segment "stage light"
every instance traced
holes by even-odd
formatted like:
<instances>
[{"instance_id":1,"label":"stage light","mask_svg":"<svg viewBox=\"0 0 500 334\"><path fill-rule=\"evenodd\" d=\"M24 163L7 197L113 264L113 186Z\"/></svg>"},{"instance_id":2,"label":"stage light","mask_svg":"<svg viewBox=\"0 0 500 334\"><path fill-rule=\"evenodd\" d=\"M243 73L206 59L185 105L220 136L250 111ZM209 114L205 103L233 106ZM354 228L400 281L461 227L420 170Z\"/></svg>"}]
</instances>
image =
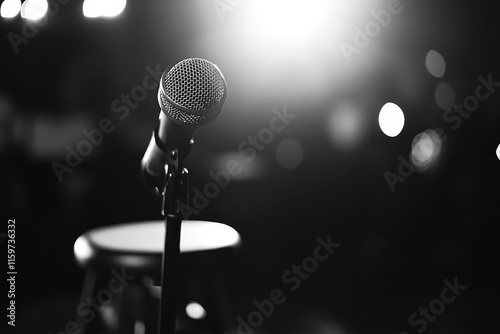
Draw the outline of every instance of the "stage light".
<instances>
[{"instance_id":1,"label":"stage light","mask_svg":"<svg viewBox=\"0 0 500 334\"><path fill-rule=\"evenodd\" d=\"M428 130L416 135L412 143L412 148L410 158L410 160L414 167L420 171L423 171L429 168L433 162L437 159L441 150L441 140L439 135L436 131L432 130Z\"/></svg>"},{"instance_id":2,"label":"stage light","mask_svg":"<svg viewBox=\"0 0 500 334\"><path fill-rule=\"evenodd\" d=\"M496 154L498 159L500 160L500 144L499 144L496 150Z\"/></svg>"},{"instance_id":3,"label":"stage light","mask_svg":"<svg viewBox=\"0 0 500 334\"><path fill-rule=\"evenodd\" d=\"M205 318L207 314L205 309L199 303L195 302L190 302L186 307L185 311L188 316L193 319L198 320Z\"/></svg>"},{"instance_id":4,"label":"stage light","mask_svg":"<svg viewBox=\"0 0 500 334\"><path fill-rule=\"evenodd\" d=\"M291 101L306 98L321 98L345 87L346 79L365 75L365 66L350 66L339 46L343 42L353 43L354 30L356 26L364 24L371 10L383 8L384 2L380 0L368 0L360 2L349 0L252 0L250 1L223 1L228 9L219 13L220 22L214 23L213 16L209 17L205 12L199 18L207 28L204 34L199 35L195 47L210 52L212 57L220 59L227 64L240 67L239 77L244 79L245 85L252 88L262 98L267 98L268 94ZM378 60L368 56L377 49L371 47L362 53L375 64Z\"/></svg>"},{"instance_id":5,"label":"stage light","mask_svg":"<svg viewBox=\"0 0 500 334\"><path fill-rule=\"evenodd\" d=\"M378 119L380 127L383 133L390 137L395 137L400 134L404 126L405 120L404 114L402 110L399 106L394 103L388 102L381 108Z\"/></svg>"},{"instance_id":6,"label":"stage light","mask_svg":"<svg viewBox=\"0 0 500 334\"><path fill-rule=\"evenodd\" d=\"M259 36L265 36L265 38L281 43L286 42L300 42L317 31L322 19L322 11L325 9L326 1L318 0L309 1L295 0L276 0L272 1L266 0L251 0L247 8L247 13L252 19L254 33Z\"/></svg>"},{"instance_id":7,"label":"stage light","mask_svg":"<svg viewBox=\"0 0 500 334\"><path fill-rule=\"evenodd\" d=\"M21 9L21 1L19 0L5 0L2 4L0 10L0 15L5 18L12 18L18 15Z\"/></svg>"},{"instance_id":8,"label":"stage light","mask_svg":"<svg viewBox=\"0 0 500 334\"><path fill-rule=\"evenodd\" d=\"M47 0L27 0L22 4L21 9L21 17L26 19L33 20L38 20L42 18L46 13L48 9L48 4Z\"/></svg>"},{"instance_id":9,"label":"stage light","mask_svg":"<svg viewBox=\"0 0 500 334\"><path fill-rule=\"evenodd\" d=\"M446 63L443 57L439 52L432 50L430 50L427 55L426 58L426 67L430 74L435 77L437 78L441 78L444 76L446 68Z\"/></svg>"},{"instance_id":10,"label":"stage light","mask_svg":"<svg viewBox=\"0 0 500 334\"><path fill-rule=\"evenodd\" d=\"M436 87L435 94L435 101L438 106L444 110L447 110L451 108L453 103L455 102L455 93L453 88L448 84L444 82L442 82Z\"/></svg>"},{"instance_id":11,"label":"stage light","mask_svg":"<svg viewBox=\"0 0 500 334\"><path fill-rule=\"evenodd\" d=\"M124 9L126 5L126 0L84 0L82 8L84 16L89 18L104 17L114 17L120 14Z\"/></svg>"}]
</instances>

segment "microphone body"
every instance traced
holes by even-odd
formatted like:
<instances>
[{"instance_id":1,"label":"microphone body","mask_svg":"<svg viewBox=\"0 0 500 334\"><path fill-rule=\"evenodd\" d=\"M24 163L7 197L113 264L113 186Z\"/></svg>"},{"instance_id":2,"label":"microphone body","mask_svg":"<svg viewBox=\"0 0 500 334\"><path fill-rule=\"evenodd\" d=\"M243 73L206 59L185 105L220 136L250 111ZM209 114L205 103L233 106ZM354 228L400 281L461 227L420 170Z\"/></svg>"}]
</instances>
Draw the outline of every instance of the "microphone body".
<instances>
[{"instance_id":1,"label":"microphone body","mask_svg":"<svg viewBox=\"0 0 500 334\"><path fill-rule=\"evenodd\" d=\"M160 192L165 180L166 175L165 166L174 163L174 154L179 154L182 161L188 155L194 143L193 137L197 127L192 127L186 128L168 119L166 115L160 112L159 122L152 135L150 142L141 162L141 167L142 173L145 178L148 185Z\"/></svg>"},{"instance_id":2,"label":"microphone body","mask_svg":"<svg viewBox=\"0 0 500 334\"><path fill-rule=\"evenodd\" d=\"M160 192L165 182L166 173L165 166L184 160L189 153L194 142L193 137L198 126L206 124L214 120L220 113L227 94L227 88L224 77L217 66L206 60L198 58L188 58L168 68L162 75L158 95L158 99L161 110L158 124L154 131L150 142L141 162L141 170L148 184Z\"/></svg>"}]
</instances>

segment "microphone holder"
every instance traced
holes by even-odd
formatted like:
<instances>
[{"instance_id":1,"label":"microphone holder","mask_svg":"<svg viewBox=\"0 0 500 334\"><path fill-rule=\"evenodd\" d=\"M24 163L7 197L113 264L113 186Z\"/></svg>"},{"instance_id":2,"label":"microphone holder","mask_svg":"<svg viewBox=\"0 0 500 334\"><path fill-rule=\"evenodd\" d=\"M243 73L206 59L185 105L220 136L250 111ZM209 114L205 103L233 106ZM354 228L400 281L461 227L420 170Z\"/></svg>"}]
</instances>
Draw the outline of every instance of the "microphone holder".
<instances>
[{"instance_id":1,"label":"microphone holder","mask_svg":"<svg viewBox=\"0 0 500 334\"><path fill-rule=\"evenodd\" d=\"M179 153L179 148L166 153L168 154L167 163L165 166L165 182L163 190L162 214L165 218L165 232L166 230L163 258L160 313L159 330L159 334L174 334L176 326L176 296L178 280L180 247L180 240L182 220L182 209L187 208L188 202L188 171L183 166L183 155Z\"/></svg>"}]
</instances>

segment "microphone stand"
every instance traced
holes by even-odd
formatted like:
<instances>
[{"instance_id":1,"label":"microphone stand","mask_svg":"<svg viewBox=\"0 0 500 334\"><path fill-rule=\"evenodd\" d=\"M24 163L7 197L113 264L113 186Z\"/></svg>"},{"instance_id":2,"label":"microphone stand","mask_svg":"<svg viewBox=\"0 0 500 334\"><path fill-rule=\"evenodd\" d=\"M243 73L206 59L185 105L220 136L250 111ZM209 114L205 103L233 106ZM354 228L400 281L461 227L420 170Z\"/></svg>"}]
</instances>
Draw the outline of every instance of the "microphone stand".
<instances>
[{"instance_id":1,"label":"microphone stand","mask_svg":"<svg viewBox=\"0 0 500 334\"><path fill-rule=\"evenodd\" d=\"M160 314L159 329L159 334L174 334L176 326L176 290L178 278L179 266L181 223L182 225L181 205L187 206L188 200L188 171L183 166L183 157L177 148L169 153L168 162L165 166L166 174L166 179L163 193L162 214L165 218L166 231L163 258Z\"/></svg>"}]
</instances>

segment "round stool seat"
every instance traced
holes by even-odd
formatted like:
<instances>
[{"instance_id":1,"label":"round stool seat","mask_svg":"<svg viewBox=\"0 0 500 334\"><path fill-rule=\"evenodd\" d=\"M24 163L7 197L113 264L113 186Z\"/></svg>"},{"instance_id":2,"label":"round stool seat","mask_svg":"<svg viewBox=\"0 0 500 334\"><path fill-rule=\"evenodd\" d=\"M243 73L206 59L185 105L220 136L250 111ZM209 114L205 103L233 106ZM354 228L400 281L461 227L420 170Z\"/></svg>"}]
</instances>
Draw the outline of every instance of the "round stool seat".
<instances>
[{"instance_id":1,"label":"round stool seat","mask_svg":"<svg viewBox=\"0 0 500 334\"><path fill-rule=\"evenodd\" d=\"M74 252L78 263L84 267L102 268L125 267L136 274L156 275L160 273L165 239L165 221L159 221L134 222L95 228L81 235L74 244ZM240 235L236 230L229 226L221 223L204 221L182 221L180 244L181 261L188 261L195 258L201 263L207 260L217 260L223 253L235 248L240 244Z\"/></svg>"}]
</instances>

